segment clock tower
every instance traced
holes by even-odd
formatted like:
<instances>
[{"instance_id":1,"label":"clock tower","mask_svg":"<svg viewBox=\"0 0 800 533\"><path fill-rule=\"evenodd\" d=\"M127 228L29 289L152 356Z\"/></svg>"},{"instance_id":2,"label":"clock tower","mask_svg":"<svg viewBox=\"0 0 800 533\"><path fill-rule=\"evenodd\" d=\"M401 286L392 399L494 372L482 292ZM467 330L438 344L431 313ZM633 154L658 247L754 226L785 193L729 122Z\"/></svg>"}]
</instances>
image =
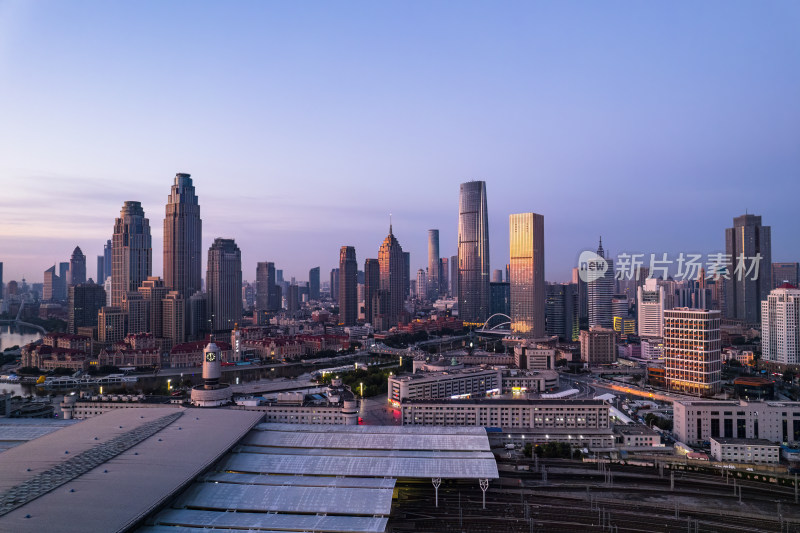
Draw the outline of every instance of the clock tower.
<instances>
[{"instance_id":1,"label":"clock tower","mask_svg":"<svg viewBox=\"0 0 800 533\"><path fill-rule=\"evenodd\" d=\"M232 391L229 385L225 384L220 384L221 370L221 349L213 342L207 345L203 352L203 360L202 375L204 384L193 387L191 394L191 400L193 405L200 407L215 407L231 403Z\"/></svg>"}]
</instances>

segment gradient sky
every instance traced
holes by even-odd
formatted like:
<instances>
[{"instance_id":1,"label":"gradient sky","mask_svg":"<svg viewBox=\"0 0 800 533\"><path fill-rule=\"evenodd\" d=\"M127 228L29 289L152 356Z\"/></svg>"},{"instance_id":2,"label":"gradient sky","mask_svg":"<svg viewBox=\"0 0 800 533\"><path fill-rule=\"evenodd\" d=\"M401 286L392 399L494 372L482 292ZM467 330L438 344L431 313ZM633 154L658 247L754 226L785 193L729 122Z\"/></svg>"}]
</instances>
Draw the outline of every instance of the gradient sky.
<instances>
[{"instance_id":1,"label":"gradient sky","mask_svg":"<svg viewBox=\"0 0 800 533\"><path fill-rule=\"evenodd\" d=\"M594 247L601 233L607 250L616 252L710 252L724 249L724 228L747 209L772 227L773 261L800 261L798 210L800 179L800 2L751 2L223 2L0 1L0 259L5 265L5 280L42 281L42 272L56 261L66 261L76 244L87 254L89 277L124 200L141 200L153 228L154 273L160 275L164 206L175 172L191 172L201 201L205 249L217 236L234 237L243 252L243 278L254 280L256 261L271 260L289 276L305 281L309 267L321 265L325 281L342 245L355 245L360 268L367 257L376 257L392 212L395 233L404 249L411 252L413 271L426 265L427 228L440 228L442 256L456 252L458 186L471 178L487 181L493 269L508 262L508 214L530 210L545 215L547 279L567 280L581 250Z\"/></svg>"}]
</instances>

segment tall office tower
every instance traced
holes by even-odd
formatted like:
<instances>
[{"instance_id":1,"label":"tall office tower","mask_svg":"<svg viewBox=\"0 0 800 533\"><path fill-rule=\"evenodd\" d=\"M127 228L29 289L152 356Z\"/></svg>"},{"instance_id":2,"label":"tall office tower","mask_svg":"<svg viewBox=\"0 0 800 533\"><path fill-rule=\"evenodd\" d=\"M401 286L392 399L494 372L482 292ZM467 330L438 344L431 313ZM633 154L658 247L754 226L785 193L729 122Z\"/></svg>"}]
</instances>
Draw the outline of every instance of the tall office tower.
<instances>
[{"instance_id":1,"label":"tall office tower","mask_svg":"<svg viewBox=\"0 0 800 533\"><path fill-rule=\"evenodd\" d=\"M104 246L104 274L102 278L98 280L98 284L102 284L107 279L111 277L113 268L112 240L109 239Z\"/></svg>"},{"instance_id":2,"label":"tall office tower","mask_svg":"<svg viewBox=\"0 0 800 533\"><path fill-rule=\"evenodd\" d=\"M115 307L121 307L126 294L137 290L144 280L152 274L152 251L149 221L146 217L139 201L125 201L121 210L120 217L115 220L114 233L112 239L112 285L111 304Z\"/></svg>"},{"instance_id":3,"label":"tall office tower","mask_svg":"<svg viewBox=\"0 0 800 533\"><path fill-rule=\"evenodd\" d=\"M380 289L375 292L373 297L372 308L373 318L372 325L375 331L385 331L389 329L389 320L391 296L388 290Z\"/></svg>"},{"instance_id":4,"label":"tall office tower","mask_svg":"<svg viewBox=\"0 0 800 533\"><path fill-rule=\"evenodd\" d=\"M340 274L339 272L339 268L335 268L331 270L330 277L330 288L331 298L334 302L338 302L339 294L339 278Z\"/></svg>"},{"instance_id":5,"label":"tall office tower","mask_svg":"<svg viewBox=\"0 0 800 533\"><path fill-rule=\"evenodd\" d=\"M105 279L103 278L105 269L104 256L98 254L97 259L97 267L96 282L101 285Z\"/></svg>"},{"instance_id":6,"label":"tall office tower","mask_svg":"<svg viewBox=\"0 0 800 533\"><path fill-rule=\"evenodd\" d=\"M71 256L69 264L69 281L68 285L77 285L86 283L86 258L79 247L76 247Z\"/></svg>"},{"instance_id":7,"label":"tall office tower","mask_svg":"<svg viewBox=\"0 0 800 533\"><path fill-rule=\"evenodd\" d=\"M242 278L241 263L241 252L233 239L216 238L208 252L208 267L206 281L208 300L207 313L212 333L231 331L237 323L241 323L242 314L241 293Z\"/></svg>"},{"instance_id":8,"label":"tall office tower","mask_svg":"<svg viewBox=\"0 0 800 533\"><path fill-rule=\"evenodd\" d=\"M106 306L99 309L97 324L99 342L107 344L122 340L125 336L126 332L126 324L127 314L119 307Z\"/></svg>"},{"instance_id":9,"label":"tall office tower","mask_svg":"<svg viewBox=\"0 0 800 533\"><path fill-rule=\"evenodd\" d=\"M450 297L457 299L458 297L458 255L450 256L449 268L450 266Z\"/></svg>"},{"instance_id":10,"label":"tall office tower","mask_svg":"<svg viewBox=\"0 0 800 533\"><path fill-rule=\"evenodd\" d=\"M3 264L4 263L0 262L0 299L1 301L4 297L4 292L3 273Z\"/></svg>"},{"instance_id":11,"label":"tall office tower","mask_svg":"<svg viewBox=\"0 0 800 533\"><path fill-rule=\"evenodd\" d=\"M404 281L404 288L403 303L410 294L411 277L410 260L410 252L403 252L403 261L404 267L403 271Z\"/></svg>"},{"instance_id":12,"label":"tall office tower","mask_svg":"<svg viewBox=\"0 0 800 533\"><path fill-rule=\"evenodd\" d=\"M472 181L460 184L458 238L458 295L459 317L465 324L482 325L489 316L490 278L488 214L485 181Z\"/></svg>"},{"instance_id":13,"label":"tall office tower","mask_svg":"<svg viewBox=\"0 0 800 533\"><path fill-rule=\"evenodd\" d=\"M427 297L432 301L438 300L440 289L440 279L439 262L440 258L439 249L439 229L430 229L428 232L428 262L426 286L427 286ZM417 283L417 291L419 294L419 283Z\"/></svg>"},{"instance_id":14,"label":"tall office tower","mask_svg":"<svg viewBox=\"0 0 800 533\"><path fill-rule=\"evenodd\" d=\"M74 285L69 288L68 305L68 327L67 332L75 335L80 327L97 327L98 313L101 308L105 306L106 300L105 292L102 285L91 283L86 284Z\"/></svg>"},{"instance_id":15,"label":"tall office tower","mask_svg":"<svg viewBox=\"0 0 800 533\"><path fill-rule=\"evenodd\" d=\"M281 269L276 269L276 284L282 284L284 283L283 270Z\"/></svg>"},{"instance_id":16,"label":"tall office tower","mask_svg":"<svg viewBox=\"0 0 800 533\"><path fill-rule=\"evenodd\" d=\"M309 282L308 286L309 300L315 301L320 299L320 267L315 267L309 270Z\"/></svg>"},{"instance_id":17,"label":"tall office tower","mask_svg":"<svg viewBox=\"0 0 800 533\"><path fill-rule=\"evenodd\" d=\"M581 360L591 366L595 365L610 364L615 362L617 358L616 347L616 334L612 328L592 327L588 330L581 330L579 335L581 350Z\"/></svg>"},{"instance_id":18,"label":"tall office tower","mask_svg":"<svg viewBox=\"0 0 800 533\"><path fill-rule=\"evenodd\" d=\"M449 293L449 258L445 257L441 257L439 261L439 297L446 297Z\"/></svg>"},{"instance_id":19,"label":"tall office tower","mask_svg":"<svg viewBox=\"0 0 800 533\"><path fill-rule=\"evenodd\" d=\"M644 286L639 286L637 294L637 316L638 333L640 337L646 337L659 338L663 337L664 305L664 287L659 284L657 279L646 279Z\"/></svg>"},{"instance_id":20,"label":"tall office tower","mask_svg":"<svg viewBox=\"0 0 800 533\"><path fill-rule=\"evenodd\" d=\"M489 282L494 283L499 283L503 282L503 270L499 269L496 269L492 271L491 281Z\"/></svg>"},{"instance_id":21,"label":"tall office tower","mask_svg":"<svg viewBox=\"0 0 800 533\"><path fill-rule=\"evenodd\" d=\"M387 329L398 324L400 316L404 308L405 297L408 293L406 286L407 278L405 256L401 246L393 234L390 223L390 231L380 247L378 257L380 273L380 289L387 291L389 301L386 313Z\"/></svg>"},{"instance_id":22,"label":"tall office tower","mask_svg":"<svg viewBox=\"0 0 800 533\"><path fill-rule=\"evenodd\" d=\"M761 301L766 299L772 286L771 279L771 226L761 226L761 216L746 214L734 219L733 227L725 229L726 253L732 262L729 266L730 279L726 280L726 314L728 318L743 320L747 323L760 323ZM759 253L761 258L756 272L745 275ZM738 268L741 262L744 269L739 276Z\"/></svg>"},{"instance_id":23,"label":"tall office tower","mask_svg":"<svg viewBox=\"0 0 800 533\"><path fill-rule=\"evenodd\" d=\"M586 282L580 275L581 271L580 267L572 269L572 283L576 285L578 298L578 314L579 324L582 326L588 327L588 292Z\"/></svg>"},{"instance_id":24,"label":"tall office tower","mask_svg":"<svg viewBox=\"0 0 800 533\"><path fill-rule=\"evenodd\" d=\"M126 294L123 300L123 310L127 316L126 334L146 333L150 331L149 308L149 302L137 291L131 291Z\"/></svg>"},{"instance_id":25,"label":"tall office tower","mask_svg":"<svg viewBox=\"0 0 800 533\"><path fill-rule=\"evenodd\" d=\"M416 298L419 300L424 300L428 299L429 293L428 288L429 276L426 270L418 269L416 279Z\"/></svg>"},{"instance_id":26,"label":"tall office tower","mask_svg":"<svg viewBox=\"0 0 800 533\"><path fill-rule=\"evenodd\" d=\"M594 272L602 272L603 268L607 267L604 273L595 279L591 277L587 280L588 327L597 326L607 328L613 328L613 318L611 304L615 286L615 275L613 265L613 260L605 258L601 239L596 253L600 258L588 261L587 267L590 275Z\"/></svg>"},{"instance_id":27,"label":"tall office tower","mask_svg":"<svg viewBox=\"0 0 800 533\"><path fill-rule=\"evenodd\" d=\"M148 331L152 333L155 338L160 338L165 337L163 330L164 317L163 304L164 299L170 291L165 285L164 281L159 277L152 276L143 282L138 291L147 303L149 316ZM185 312L180 314L185 319ZM184 338L176 342L184 342Z\"/></svg>"},{"instance_id":28,"label":"tall office tower","mask_svg":"<svg viewBox=\"0 0 800 533\"><path fill-rule=\"evenodd\" d=\"M510 242L510 257L511 325L512 331L537 338L545 334L545 309L546 289L544 271L544 220L542 215L531 213L511 214L509 220Z\"/></svg>"},{"instance_id":29,"label":"tall office tower","mask_svg":"<svg viewBox=\"0 0 800 533\"><path fill-rule=\"evenodd\" d=\"M189 340L197 340L203 338L203 333L208 327L207 309L208 299L207 293L197 293L189 298L188 310L190 314L189 324L190 328L185 334Z\"/></svg>"},{"instance_id":30,"label":"tall office tower","mask_svg":"<svg viewBox=\"0 0 800 533\"><path fill-rule=\"evenodd\" d=\"M374 299L380 285L380 268L378 259L366 259L364 268L365 276L365 293L364 297L365 307L365 321L374 325Z\"/></svg>"},{"instance_id":31,"label":"tall office tower","mask_svg":"<svg viewBox=\"0 0 800 533\"><path fill-rule=\"evenodd\" d=\"M202 222L200 216L200 208L190 174L178 173L174 179L165 209L163 255L164 286L171 291L178 291L186 301L196 292L201 291L202 231Z\"/></svg>"},{"instance_id":32,"label":"tall office tower","mask_svg":"<svg viewBox=\"0 0 800 533\"><path fill-rule=\"evenodd\" d=\"M298 285L294 284L289 284L287 292L287 301L286 308L289 315L294 316L299 310L300 301L299 296L299 289Z\"/></svg>"},{"instance_id":33,"label":"tall office tower","mask_svg":"<svg viewBox=\"0 0 800 533\"><path fill-rule=\"evenodd\" d=\"M272 300L276 297L275 288L275 273L274 264L270 262L258 262L256 276L256 293L255 302L256 310L260 313L267 311L277 311L277 304Z\"/></svg>"},{"instance_id":34,"label":"tall office tower","mask_svg":"<svg viewBox=\"0 0 800 533\"><path fill-rule=\"evenodd\" d=\"M578 341L579 335L578 302L577 284L569 283L548 283L546 287L545 320L545 332L548 337L556 335L568 342Z\"/></svg>"},{"instance_id":35,"label":"tall office tower","mask_svg":"<svg viewBox=\"0 0 800 533\"><path fill-rule=\"evenodd\" d=\"M169 291L164 297L161 302L162 316L162 334L163 338L168 339L170 345L173 346L183 343L186 338L186 333L185 326L187 322L185 315L190 308L185 302L183 296L177 291ZM196 295L201 295L201 293L196 293Z\"/></svg>"},{"instance_id":36,"label":"tall office tower","mask_svg":"<svg viewBox=\"0 0 800 533\"><path fill-rule=\"evenodd\" d=\"M772 263L772 287L776 288L788 283L796 287L800 281L800 263L794 262L788 263Z\"/></svg>"},{"instance_id":37,"label":"tall office tower","mask_svg":"<svg viewBox=\"0 0 800 533\"><path fill-rule=\"evenodd\" d=\"M721 369L720 312L685 308L676 308L664 311L664 340L665 376L668 389L699 396L710 396L719 392L721 387Z\"/></svg>"},{"instance_id":38,"label":"tall office tower","mask_svg":"<svg viewBox=\"0 0 800 533\"><path fill-rule=\"evenodd\" d=\"M487 327L491 328L508 321L505 316L510 316L511 312L511 294L510 283L504 282L490 283L490 304L489 311L490 317L497 314L506 315L496 317L490 321Z\"/></svg>"},{"instance_id":39,"label":"tall office tower","mask_svg":"<svg viewBox=\"0 0 800 533\"><path fill-rule=\"evenodd\" d=\"M346 326L351 326L356 324L358 319L357 278L358 265L357 264L355 248L351 246L342 246L340 250L339 275L339 310L340 323Z\"/></svg>"},{"instance_id":40,"label":"tall office tower","mask_svg":"<svg viewBox=\"0 0 800 533\"><path fill-rule=\"evenodd\" d=\"M62 302L67 300L67 283L69 275L69 262L58 262L59 273L56 279L54 279L53 292L55 300Z\"/></svg>"},{"instance_id":41,"label":"tall office tower","mask_svg":"<svg viewBox=\"0 0 800 533\"><path fill-rule=\"evenodd\" d=\"M59 277L64 281L65 287L66 292L66 286L68 282L69 278L69 272L70 262L58 262L59 270Z\"/></svg>"},{"instance_id":42,"label":"tall office tower","mask_svg":"<svg viewBox=\"0 0 800 533\"><path fill-rule=\"evenodd\" d=\"M46 270L44 273L44 278L42 299L45 301L53 301L57 299L57 294L59 290L58 286L59 282L59 278L56 272L55 265Z\"/></svg>"},{"instance_id":43,"label":"tall office tower","mask_svg":"<svg viewBox=\"0 0 800 533\"><path fill-rule=\"evenodd\" d=\"M789 365L795 365L800 363L800 290L787 282L780 287L772 290L762 305L762 360Z\"/></svg>"}]
</instances>

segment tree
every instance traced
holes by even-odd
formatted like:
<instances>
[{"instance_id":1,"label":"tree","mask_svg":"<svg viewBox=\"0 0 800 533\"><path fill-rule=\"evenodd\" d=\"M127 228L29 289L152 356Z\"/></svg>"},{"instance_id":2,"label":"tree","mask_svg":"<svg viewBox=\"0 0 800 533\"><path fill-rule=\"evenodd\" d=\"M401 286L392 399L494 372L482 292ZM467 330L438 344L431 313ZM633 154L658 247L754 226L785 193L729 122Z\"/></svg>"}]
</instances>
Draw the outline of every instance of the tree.
<instances>
[{"instance_id":1,"label":"tree","mask_svg":"<svg viewBox=\"0 0 800 533\"><path fill-rule=\"evenodd\" d=\"M783 373L783 381L786 382L792 382L795 376L795 374L792 370L788 369Z\"/></svg>"}]
</instances>

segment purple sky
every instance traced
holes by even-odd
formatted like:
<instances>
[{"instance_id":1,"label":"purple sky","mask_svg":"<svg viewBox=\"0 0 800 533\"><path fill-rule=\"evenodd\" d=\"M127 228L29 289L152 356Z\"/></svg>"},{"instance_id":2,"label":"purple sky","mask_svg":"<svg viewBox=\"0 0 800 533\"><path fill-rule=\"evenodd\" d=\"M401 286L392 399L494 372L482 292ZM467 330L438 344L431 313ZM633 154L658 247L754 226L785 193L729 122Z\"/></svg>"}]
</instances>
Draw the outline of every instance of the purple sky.
<instances>
[{"instance_id":1,"label":"purple sky","mask_svg":"<svg viewBox=\"0 0 800 533\"><path fill-rule=\"evenodd\" d=\"M164 204L175 172L191 172L202 204L205 247L217 236L234 237L243 251L244 279L255 279L255 262L266 259L303 281L310 267L321 265L323 281L337 262L340 245L355 245L360 268L367 257L375 257L393 212L395 235L412 256L412 270L425 266L427 228L440 229L442 255L456 253L458 184L473 178L487 181L493 269L508 261L508 214L533 210L545 216L547 279L566 280L581 250L595 247L600 233L608 250L616 252L713 252L724 247L724 228L747 209L772 226L774 261L800 261L797 202L800 184L800 4L793 2L517 2L165 2L0 2L0 259L5 265L5 279L41 280L44 269L66 259L77 244L87 253L89 276L124 200L141 200L153 227L154 274L160 274Z\"/></svg>"}]
</instances>

